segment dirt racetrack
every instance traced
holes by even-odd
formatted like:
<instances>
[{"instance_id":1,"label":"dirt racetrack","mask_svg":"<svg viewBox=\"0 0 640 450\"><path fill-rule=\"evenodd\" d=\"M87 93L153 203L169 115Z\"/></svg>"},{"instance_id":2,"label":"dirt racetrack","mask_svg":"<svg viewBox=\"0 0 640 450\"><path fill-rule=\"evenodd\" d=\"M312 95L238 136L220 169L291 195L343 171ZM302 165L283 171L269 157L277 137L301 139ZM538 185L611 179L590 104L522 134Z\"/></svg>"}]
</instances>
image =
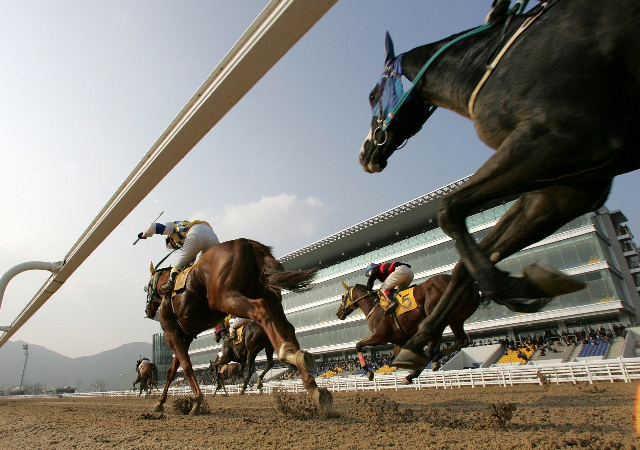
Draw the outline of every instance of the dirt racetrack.
<instances>
[{"instance_id":1,"label":"dirt racetrack","mask_svg":"<svg viewBox=\"0 0 640 450\"><path fill-rule=\"evenodd\" d=\"M409 449L640 449L640 440L635 431L635 398L639 383L604 383L575 385L567 383L559 385L411 390L334 394L334 409L328 413L318 412L308 401L306 394L286 394L206 397L207 414L196 416L182 415L179 410L186 402L185 398L169 397L164 414L150 412L157 398L76 398L0 399L0 444L2 449L97 449L112 448L135 449L330 449L346 448L361 449L384 448Z\"/></svg>"}]
</instances>

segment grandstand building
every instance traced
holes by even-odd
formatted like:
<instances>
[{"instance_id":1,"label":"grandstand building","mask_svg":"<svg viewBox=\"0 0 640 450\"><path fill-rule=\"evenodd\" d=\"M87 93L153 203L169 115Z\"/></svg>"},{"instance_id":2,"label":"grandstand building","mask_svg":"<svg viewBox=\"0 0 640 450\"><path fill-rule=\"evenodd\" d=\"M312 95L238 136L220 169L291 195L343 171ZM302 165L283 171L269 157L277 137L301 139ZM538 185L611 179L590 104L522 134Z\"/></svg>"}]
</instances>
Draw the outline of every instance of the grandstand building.
<instances>
[{"instance_id":1,"label":"grandstand building","mask_svg":"<svg viewBox=\"0 0 640 450\"><path fill-rule=\"evenodd\" d=\"M458 259L453 242L437 225L437 212L441 197L466 182L468 177L424 195L280 258L287 271L320 267L311 289L304 292L284 292L283 305L288 319L294 326L301 347L310 351L319 360L334 357L346 357L355 355L355 342L369 335L364 315L359 309L341 322L335 315L344 289L341 282L351 286L357 283L366 284L364 269L369 263L397 260L410 264L415 274L414 283L418 284L437 274L450 272ZM541 334L548 330L569 331L578 327L620 324L633 326L637 323L636 312L640 310L640 262L636 245L623 213L602 207L599 211L578 217L546 239L527 248L499 263L498 267L513 274L521 273L523 268L534 262L543 262L585 281L587 288L578 292L557 297L540 312L529 314L518 314L494 303L479 309L467 320L465 328L471 339L498 338L512 338L517 341L520 334ZM467 220L468 229L477 240L482 239L516 199L507 198L476 211ZM211 330L200 335L191 345L190 352L194 369L204 369L220 349ZM162 333L153 336L154 359L163 374L173 356L164 343ZM452 340L452 332L447 327L443 341Z\"/></svg>"}]
</instances>

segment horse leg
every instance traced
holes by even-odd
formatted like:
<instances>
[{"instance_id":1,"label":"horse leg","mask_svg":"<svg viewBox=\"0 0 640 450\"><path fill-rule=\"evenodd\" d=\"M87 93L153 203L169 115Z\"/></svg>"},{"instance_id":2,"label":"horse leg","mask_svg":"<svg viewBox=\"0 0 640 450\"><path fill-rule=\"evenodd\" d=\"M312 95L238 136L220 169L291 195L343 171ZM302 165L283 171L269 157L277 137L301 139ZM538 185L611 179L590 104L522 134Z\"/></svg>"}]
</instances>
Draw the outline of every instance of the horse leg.
<instances>
[{"instance_id":1,"label":"horse leg","mask_svg":"<svg viewBox=\"0 0 640 450\"><path fill-rule=\"evenodd\" d=\"M530 193L516 207L520 215L510 215L512 233L511 252L515 252L548 236L569 220L598 208L604 203L611 185L611 178L603 180L593 177L587 181L572 181L573 177L587 177L590 172L596 173L594 167L610 163L610 153L594 146L608 145L602 142L585 142L579 131L572 134L549 130L546 124L530 120L516 128L482 167L462 186L443 198L439 208L438 221L443 231L454 239L460 258L487 297L492 299L513 298L533 298L552 297L576 291L585 286L556 271L548 272L537 267L524 271L524 277L516 278L496 268L495 262L509 255L493 254L487 255L476 243L466 227L465 220L471 210L491 200L514 194ZM576 167L574 173L566 173L568 160ZM583 152L594 149L592 158L585 160Z\"/></svg>"},{"instance_id":2,"label":"horse leg","mask_svg":"<svg viewBox=\"0 0 640 450\"><path fill-rule=\"evenodd\" d=\"M311 395L314 402L322 408L329 408L333 403L332 394L325 388L318 388L316 381L310 373L315 369L315 360L309 352L301 350L295 334L295 328L286 318L280 299L273 298L269 301L263 298L253 299L248 298L237 292L224 297L222 303L216 308L240 317L246 317L255 321L264 329L274 349L278 349L277 355L280 360L297 366L300 372L304 387Z\"/></svg>"},{"instance_id":3,"label":"horse leg","mask_svg":"<svg viewBox=\"0 0 640 450\"><path fill-rule=\"evenodd\" d=\"M472 245L484 255L491 254L491 264L507 257L547 236L572 219L592 209L597 209L605 200L610 187L610 181L599 182L594 180L594 184L599 185L599 189L594 189L589 192L572 185L552 186L536 191L528 192L522 195L478 246ZM471 287L473 279L466 266L459 262L453 270L451 282L430 316L421 323L417 332L407 343L394 361L399 367L416 368L426 360L422 348L434 335L433 330L445 325L452 312L467 289ZM525 270L525 278L508 277L507 282L522 280L524 284L529 283L526 278L537 278L539 283L544 284L552 296L566 293L566 289L575 289L584 285L555 270L547 270L538 265L536 271ZM514 310L515 300L503 299L496 301ZM539 310L547 301L538 300ZM550 296L545 292L538 292L542 298ZM490 270L505 274L493 266ZM536 234L529 229L544 230ZM524 290L519 293L525 296ZM461 259L467 265L467 260Z\"/></svg>"},{"instance_id":4,"label":"horse leg","mask_svg":"<svg viewBox=\"0 0 640 450\"><path fill-rule=\"evenodd\" d=\"M388 342L386 338L382 338L374 333L366 338L356 343L356 349L361 368L365 370L366 375L369 381L374 380L374 373L368 366L365 358L362 351L364 347L386 344Z\"/></svg>"},{"instance_id":5,"label":"horse leg","mask_svg":"<svg viewBox=\"0 0 640 450\"><path fill-rule=\"evenodd\" d=\"M263 381L264 376L272 369L273 365L273 356L274 350L271 348L265 348L265 354L267 359L267 363L264 370L262 372L259 376L258 379L256 386L257 389L262 389Z\"/></svg>"},{"instance_id":6,"label":"horse leg","mask_svg":"<svg viewBox=\"0 0 640 450\"><path fill-rule=\"evenodd\" d=\"M193 394L193 405L189 415L198 415L203 397L202 393L197 382L188 352L188 349L193 339L189 336L185 335L181 330L177 329L177 325L173 323L162 323L165 334L165 341L174 354L174 360L171 365L170 370L175 366L176 372L178 365L182 366L184 375L192 390ZM169 379L165 387L165 391L168 390ZM172 374L175 378L175 373Z\"/></svg>"},{"instance_id":7,"label":"horse leg","mask_svg":"<svg viewBox=\"0 0 640 450\"><path fill-rule=\"evenodd\" d=\"M443 357L461 349L469 345L469 340L464 330L464 320L458 320L460 321L455 321L450 324L453 333L456 339L454 344L439 351L433 358L434 360L438 360Z\"/></svg>"},{"instance_id":8,"label":"horse leg","mask_svg":"<svg viewBox=\"0 0 640 450\"><path fill-rule=\"evenodd\" d=\"M180 364L177 356L174 357L167 371L165 384L162 395L157 403L154 408L154 412L164 412L164 404L167 400L169 387L171 383L175 378L178 368Z\"/></svg>"},{"instance_id":9,"label":"horse leg","mask_svg":"<svg viewBox=\"0 0 640 450\"><path fill-rule=\"evenodd\" d=\"M246 362L241 368L241 374L244 380L242 390L241 388L240 395L244 394L249 383L251 377L254 371L255 359L257 355L253 352L252 352L247 349L247 357Z\"/></svg>"}]
</instances>

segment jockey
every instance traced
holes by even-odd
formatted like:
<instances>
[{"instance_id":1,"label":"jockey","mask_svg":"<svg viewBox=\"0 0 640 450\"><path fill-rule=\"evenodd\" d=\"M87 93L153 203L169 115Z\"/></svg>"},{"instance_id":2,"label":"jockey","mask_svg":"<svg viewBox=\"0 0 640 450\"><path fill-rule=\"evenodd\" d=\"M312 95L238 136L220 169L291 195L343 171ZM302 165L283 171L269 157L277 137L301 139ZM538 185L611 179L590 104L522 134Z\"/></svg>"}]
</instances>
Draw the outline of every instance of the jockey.
<instances>
[{"instance_id":1,"label":"jockey","mask_svg":"<svg viewBox=\"0 0 640 450\"><path fill-rule=\"evenodd\" d=\"M137 373L141 364L146 364L152 362L146 357L142 357L141 359L137 360L136 369L136 371Z\"/></svg>"},{"instance_id":2,"label":"jockey","mask_svg":"<svg viewBox=\"0 0 640 450\"><path fill-rule=\"evenodd\" d=\"M199 220L189 221L185 220L163 223L153 223L144 231L138 234L138 239L145 239L154 235L158 234L167 236L165 240L168 249L181 249L178 260L172 269L168 281L159 287L158 292L161 296L172 292L177 274L195 260L197 255L205 252L213 246L219 244L219 240L212 228L207 222Z\"/></svg>"},{"instance_id":3,"label":"jockey","mask_svg":"<svg viewBox=\"0 0 640 450\"><path fill-rule=\"evenodd\" d=\"M237 335L237 329L249 323L251 319L244 318L240 318L233 315L229 314L225 319L224 323L225 327L229 328L229 339L236 339Z\"/></svg>"},{"instance_id":4,"label":"jockey","mask_svg":"<svg viewBox=\"0 0 640 450\"><path fill-rule=\"evenodd\" d=\"M378 280L382 282L380 289L389 302L388 307L384 310L385 314L391 314L399 304L392 289L401 290L407 288L413 280L414 274L409 265L401 262L387 262L379 264L372 263L365 269L365 273L368 278L367 289L372 290L374 281Z\"/></svg>"}]
</instances>

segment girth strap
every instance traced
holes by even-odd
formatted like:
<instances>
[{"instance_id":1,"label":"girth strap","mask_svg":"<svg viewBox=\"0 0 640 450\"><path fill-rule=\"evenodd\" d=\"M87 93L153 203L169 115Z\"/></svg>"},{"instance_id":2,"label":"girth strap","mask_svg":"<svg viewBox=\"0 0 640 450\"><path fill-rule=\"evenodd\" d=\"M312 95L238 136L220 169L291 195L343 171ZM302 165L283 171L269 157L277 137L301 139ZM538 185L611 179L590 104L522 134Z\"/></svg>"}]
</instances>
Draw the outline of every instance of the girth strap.
<instances>
[{"instance_id":1,"label":"girth strap","mask_svg":"<svg viewBox=\"0 0 640 450\"><path fill-rule=\"evenodd\" d=\"M193 339L197 339L197 334L193 334L187 331L181 323L179 319L178 315L175 309L175 304L174 306L173 298L166 300L167 301L171 304L171 308L176 320L176 322L182 331ZM168 296L164 298L167 299Z\"/></svg>"},{"instance_id":2,"label":"girth strap","mask_svg":"<svg viewBox=\"0 0 640 450\"><path fill-rule=\"evenodd\" d=\"M406 335L406 334L400 325L399 321L398 320L397 315L395 310L393 310L392 315L393 320L395 325L400 333L405 339L409 339L410 337Z\"/></svg>"}]
</instances>

